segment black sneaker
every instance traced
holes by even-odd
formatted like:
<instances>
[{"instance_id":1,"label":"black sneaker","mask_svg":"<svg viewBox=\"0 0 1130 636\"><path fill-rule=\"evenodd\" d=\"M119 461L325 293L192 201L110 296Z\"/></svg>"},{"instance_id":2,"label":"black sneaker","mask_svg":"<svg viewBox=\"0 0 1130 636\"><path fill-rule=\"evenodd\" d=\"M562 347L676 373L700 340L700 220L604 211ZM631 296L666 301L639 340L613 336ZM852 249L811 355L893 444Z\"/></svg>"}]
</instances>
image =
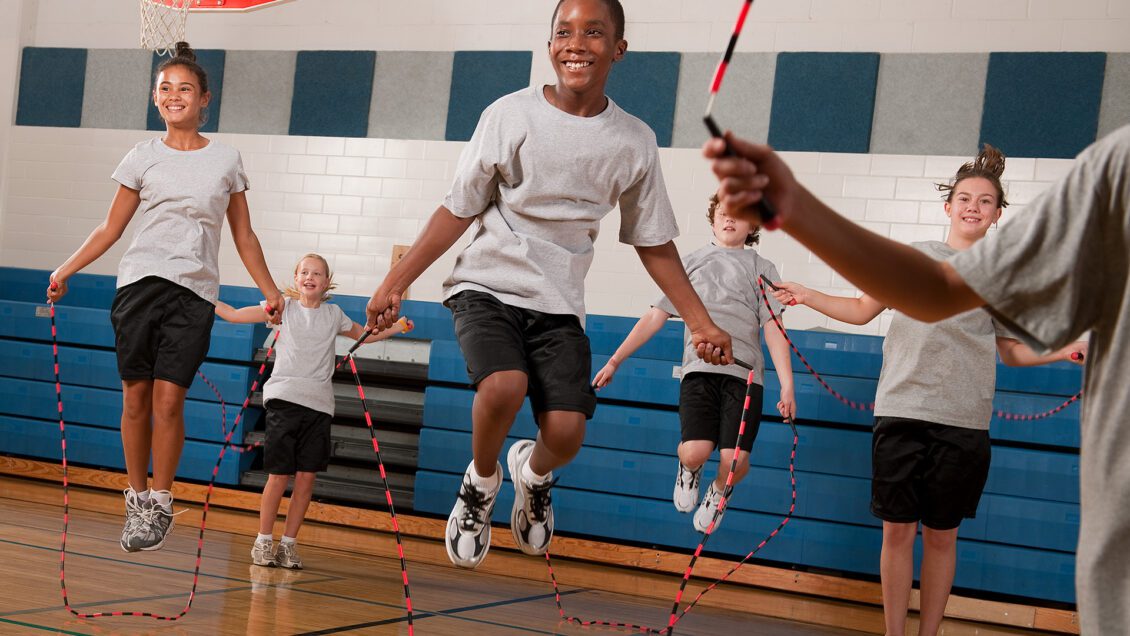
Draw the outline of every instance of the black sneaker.
<instances>
[{"instance_id":1,"label":"black sneaker","mask_svg":"<svg viewBox=\"0 0 1130 636\"><path fill-rule=\"evenodd\" d=\"M482 490L473 485L470 474L474 467L473 461L467 469L453 509L449 516L445 533L445 545L450 561L457 566L472 569L478 566L489 551L491 531L490 518L502 480L501 466L497 462L495 475L498 483L491 491Z\"/></svg>"}]
</instances>

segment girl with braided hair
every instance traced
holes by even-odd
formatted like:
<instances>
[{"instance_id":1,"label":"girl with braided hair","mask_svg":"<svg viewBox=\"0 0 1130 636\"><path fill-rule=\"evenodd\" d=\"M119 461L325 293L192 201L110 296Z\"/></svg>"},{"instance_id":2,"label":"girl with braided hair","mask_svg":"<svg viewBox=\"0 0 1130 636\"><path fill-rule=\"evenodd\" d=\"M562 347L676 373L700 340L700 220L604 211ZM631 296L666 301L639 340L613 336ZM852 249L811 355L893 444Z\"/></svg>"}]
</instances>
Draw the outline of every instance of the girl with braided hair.
<instances>
[{"instance_id":1,"label":"girl with braided hair","mask_svg":"<svg viewBox=\"0 0 1130 636\"><path fill-rule=\"evenodd\" d=\"M956 568L956 542L961 519L974 517L988 474L990 459L989 429L996 376L996 353L1009 366L1028 366L1063 360L1074 361L1072 353L1086 353L1086 344L1076 343L1042 357L1020 342L984 309L977 308L936 323L924 323L896 311L884 342L884 361L877 388L872 450L872 513L884 522L880 567L887 636L904 635L914 570L913 548L920 522L922 526L923 550L920 578L920 634L926 636L938 633ZM921 241L911 246L936 260L945 260L982 240L1008 204L1000 179L1005 167L1005 156L987 143L979 155L959 168L952 180L936 186L944 194L944 210L950 221L946 242ZM782 304L803 304L837 320L858 325L867 324L887 307L866 293L857 298L830 296L791 282L781 282L774 294Z\"/></svg>"}]
</instances>

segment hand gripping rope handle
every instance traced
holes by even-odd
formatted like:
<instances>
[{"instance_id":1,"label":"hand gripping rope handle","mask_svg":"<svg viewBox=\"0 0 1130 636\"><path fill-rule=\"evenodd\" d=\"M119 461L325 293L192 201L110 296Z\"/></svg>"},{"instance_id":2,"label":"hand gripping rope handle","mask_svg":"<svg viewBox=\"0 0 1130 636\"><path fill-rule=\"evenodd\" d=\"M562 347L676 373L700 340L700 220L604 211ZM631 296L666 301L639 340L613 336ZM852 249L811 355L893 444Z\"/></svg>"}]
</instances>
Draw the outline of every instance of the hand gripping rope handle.
<instances>
[{"instance_id":1,"label":"hand gripping rope handle","mask_svg":"<svg viewBox=\"0 0 1130 636\"><path fill-rule=\"evenodd\" d=\"M192 606L199 580L207 514L210 508L210 499L225 451L231 446L231 439L250 401L251 396L257 389L266 369L266 365L277 343L280 332L276 330L247 397L244 401L230 431L226 431L226 405L215 385L198 369L197 374L213 391L219 400L225 433L225 438L211 476L203 505L193 576L193 584L184 608L177 615L162 615L150 612L128 611L119 611L88 613L77 612L70 603L65 582L66 543L69 525L69 486L64 417L58 356L58 338L54 303L49 303L50 311L53 359L61 442L64 507L64 522L60 552L60 584L65 608L78 618L92 618L125 616L150 617L159 620L174 621L186 615ZM350 364L364 410L366 422L372 437L374 451L377 455L379 470L384 485L397 545L406 602L407 619L409 636L414 634L413 616L406 564L397 520L385 469L359 377L351 359ZM58 287L56 283L51 283L52 290Z\"/></svg>"}]
</instances>

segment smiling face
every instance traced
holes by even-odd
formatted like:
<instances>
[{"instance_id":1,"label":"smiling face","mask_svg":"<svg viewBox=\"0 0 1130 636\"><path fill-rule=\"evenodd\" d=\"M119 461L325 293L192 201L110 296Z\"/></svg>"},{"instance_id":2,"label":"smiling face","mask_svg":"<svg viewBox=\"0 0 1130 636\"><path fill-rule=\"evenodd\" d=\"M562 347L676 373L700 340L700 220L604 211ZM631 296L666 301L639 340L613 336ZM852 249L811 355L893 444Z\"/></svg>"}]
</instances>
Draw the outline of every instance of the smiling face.
<instances>
[{"instance_id":1,"label":"smiling face","mask_svg":"<svg viewBox=\"0 0 1130 636\"><path fill-rule=\"evenodd\" d=\"M976 241L985 236L990 226L1000 218L1002 212L996 188L989 179L981 177L968 177L955 184L945 205L945 211L950 220L950 232L968 240Z\"/></svg>"},{"instance_id":2,"label":"smiling face","mask_svg":"<svg viewBox=\"0 0 1130 636\"><path fill-rule=\"evenodd\" d=\"M304 304L320 303L328 290L330 285L330 278L327 265L322 259L313 257L305 257L297 265L294 277L294 289L298 291Z\"/></svg>"},{"instance_id":3,"label":"smiling face","mask_svg":"<svg viewBox=\"0 0 1130 636\"><path fill-rule=\"evenodd\" d=\"M558 81L558 91L566 91L576 97L603 97L605 87L613 62L622 59L628 45L622 37L623 25L616 23L609 6L604 0L564 0L559 6L554 19L552 36L548 44L550 60L553 65Z\"/></svg>"},{"instance_id":4,"label":"smiling face","mask_svg":"<svg viewBox=\"0 0 1130 636\"><path fill-rule=\"evenodd\" d=\"M198 128L201 121L201 112L209 103L211 96L208 92L201 93L199 79L193 71L183 65L172 65L161 71L157 78L153 96L154 102L162 118L170 128Z\"/></svg>"}]
</instances>

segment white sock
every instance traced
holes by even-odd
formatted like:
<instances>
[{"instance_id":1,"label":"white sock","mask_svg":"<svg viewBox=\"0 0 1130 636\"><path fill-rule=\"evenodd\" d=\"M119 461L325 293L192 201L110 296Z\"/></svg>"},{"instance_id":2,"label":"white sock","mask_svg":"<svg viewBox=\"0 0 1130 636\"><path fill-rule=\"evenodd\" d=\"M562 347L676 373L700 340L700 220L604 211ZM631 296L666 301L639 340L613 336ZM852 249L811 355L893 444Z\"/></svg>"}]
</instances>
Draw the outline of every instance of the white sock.
<instances>
[{"instance_id":1,"label":"white sock","mask_svg":"<svg viewBox=\"0 0 1130 636\"><path fill-rule=\"evenodd\" d=\"M143 491L138 491L134 490L134 492L137 497L139 502L143 502L147 501L150 497L151 491L147 489ZM132 485L131 488L132 491Z\"/></svg>"},{"instance_id":2,"label":"white sock","mask_svg":"<svg viewBox=\"0 0 1130 636\"><path fill-rule=\"evenodd\" d=\"M265 542L269 543L273 541L273 534L265 534L259 533L256 539L256 543Z\"/></svg>"},{"instance_id":3,"label":"white sock","mask_svg":"<svg viewBox=\"0 0 1130 636\"><path fill-rule=\"evenodd\" d=\"M170 491L166 490L149 490L149 498L154 499L157 504L165 508L171 508L173 497Z\"/></svg>"},{"instance_id":4,"label":"white sock","mask_svg":"<svg viewBox=\"0 0 1130 636\"><path fill-rule=\"evenodd\" d=\"M478 488L484 490L492 491L497 488L501 481L501 476L497 468L492 475L486 476L479 475L472 462L469 472L472 484Z\"/></svg>"},{"instance_id":5,"label":"white sock","mask_svg":"<svg viewBox=\"0 0 1130 636\"><path fill-rule=\"evenodd\" d=\"M280 541L281 544L286 545L293 547L296 543L296 538L283 535Z\"/></svg>"},{"instance_id":6,"label":"white sock","mask_svg":"<svg viewBox=\"0 0 1130 636\"><path fill-rule=\"evenodd\" d=\"M543 475L538 474L533 471L528 460L522 465L520 470L522 479L530 484L543 484L550 480L552 476L552 471L549 472Z\"/></svg>"}]
</instances>

